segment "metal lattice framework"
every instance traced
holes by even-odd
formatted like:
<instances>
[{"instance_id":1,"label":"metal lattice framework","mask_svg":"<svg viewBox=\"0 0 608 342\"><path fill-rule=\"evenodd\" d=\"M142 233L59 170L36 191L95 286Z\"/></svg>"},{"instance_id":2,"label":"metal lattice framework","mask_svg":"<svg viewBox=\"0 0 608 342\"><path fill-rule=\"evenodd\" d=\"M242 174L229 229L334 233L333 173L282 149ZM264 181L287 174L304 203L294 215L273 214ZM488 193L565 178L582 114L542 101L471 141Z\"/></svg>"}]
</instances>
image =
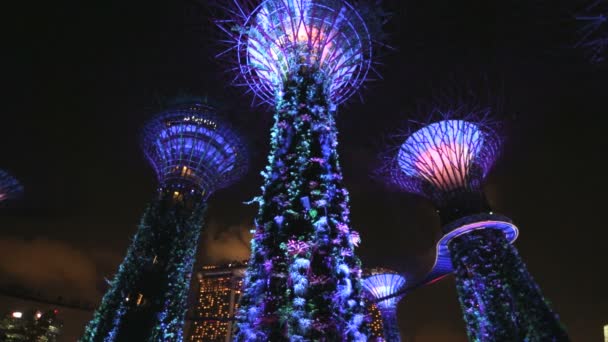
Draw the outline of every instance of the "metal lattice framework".
<instances>
[{"instance_id":1,"label":"metal lattice framework","mask_svg":"<svg viewBox=\"0 0 608 342\"><path fill-rule=\"evenodd\" d=\"M18 180L4 170L0 170L0 202L18 197L23 191L23 187Z\"/></svg>"},{"instance_id":2,"label":"metal lattice framework","mask_svg":"<svg viewBox=\"0 0 608 342\"><path fill-rule=\"evenodd\" d=\"M395 309L399 301L404 295L392 296L402 291L406 285L406 278L394 271L381 268L377 269L372 269L369 275L363 279L362 285L366 292L375 300L383 299L380 302L374 301L380 310Z\"/></svg>"},{"instance_id":3,"label":"metal lattice framework","mask_svg":"<svg viewBox=\"0 0 608 342\"><path fill-rule=\"evenodd\" d=\"M230 20L218 20L219 27L230 36L231 48L224 53L237 50L237 71L244 82L262 101L272 104L276 101L277 92L281 91L288 72L300 66L318 68L326 79L331 100L336 104L343 102L355 93L365 80L371 67L372 55L372 40L367 27L360 13L351 5L343 0L265 0L256 7L250 0L233 0L235 7L226 9L232 14Z\"/></svg>"},{"instance_id":4,"label":"metal lattice framework","mask_svg":"<svg viewBox=\"0 0 608 342\"><path fill-rule=\"evenodd\" d=\"M492 121L487 118L488 112L472 112L461 118L455 119L457 112L441 112L441 120L417 125L423 126L405 134L406 139L401 144L396 152L388 160L387 164L382 172L389 177L391 183L409 192L419 194L431 199L441 207L446 199L454 197L454 193L480 193L482 183L498 157L501 145L501 140L494 130ZM399 139L404 139L402 134Z\"/></svg>"},{"instance_id":5,"label":"metal lattice framework","mask_svg":"<svg viewBox=\"0 0 608 342\"><path fill-rule=\"evenodd\" d=\"M142 145L146 156L155 170L161 187L183 188L187 191L201 191L204 196L208 196L216 190L228 186L242 176L247 168L246 148L231 127L217 117L213 108L199 103L193 103L174 107L161 113L144 127L142 138Z\"/></svg>"},{"instance_id":6,"label":"metal lattice framework","mask_svg":"<svg viewBox=\"0 0 608 342\"><path fill-rule=\"evenodd\" d=\"M579 31L580 39L576 45L585 49L592 63L599 63L605 61L607 57L608 49L608 1L604 0L595 0L574 18L581 22L582 26Z\"/></svg>"}]
</instances>

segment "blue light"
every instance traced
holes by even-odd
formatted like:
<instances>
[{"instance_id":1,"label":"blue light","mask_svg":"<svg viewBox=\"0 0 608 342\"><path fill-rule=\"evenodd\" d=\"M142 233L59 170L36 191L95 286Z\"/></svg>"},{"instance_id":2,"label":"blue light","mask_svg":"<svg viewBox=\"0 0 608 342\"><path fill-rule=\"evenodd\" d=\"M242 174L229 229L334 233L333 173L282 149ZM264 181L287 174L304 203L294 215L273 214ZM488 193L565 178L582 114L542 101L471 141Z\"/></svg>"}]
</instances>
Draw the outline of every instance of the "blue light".
<instances>
[{"instance_id":1,"label":"blue light","mask_svg":"<svg viewBox=\"0 0 608 342\"><path fill-rule=\"evenodd\" d=\"M18 197L23 191L23 187L17 179L5 171L0 170L0 202Z\"/></svg>"},{"instance_id":2,"label":"blue light","mask_svg":"<svg viewBox=\"0 0 608 342\"><path fill-rule=\"evenodd\" d=\"M315 0L265 0L249 14L245 15L242 32L236 38L239 64L241 73L252 90L265 101L271 103L275 101L275 96L280 93L287 73L303 65L321 71L327 82L331 99L337 104L349 98L359 87L366 77L371 65L371 40L367 27L359 13L347 2L340 0L319 1Z\"/></svg>"},{"instance_id":3,"label":"blue light","mask_svg":"<svg viewBox=\"0 0 608 342\"><path fill-rule=\"evenodd\" d=\"M396 294L402 289L403 289L406 283L406 279L402 276L398 274L388 273L381 273L372 275L364 279L362 283L363 287L373 298L378 299L387 297ZM382 310L391 308L394 309L398 303L402 296L397 296L380 301L377 304L378 308Z\"/></svg>"},{"instance_id":4,"label":"blue light","mask_svg":"<svg viewBox=\"0 0 608 342\"><path fill-rule=\"evenodd\" d=\"M225 123L221 122L213 112L211 108L197 104L166 111L150 122L145 128L143 145L146 155L155 169L161 185L176 183L182 184L186 183L197 187L207 194L217 189L228 185L243 174L246 167L246 153L240 140Z\"/></svg>"}]
</instances>

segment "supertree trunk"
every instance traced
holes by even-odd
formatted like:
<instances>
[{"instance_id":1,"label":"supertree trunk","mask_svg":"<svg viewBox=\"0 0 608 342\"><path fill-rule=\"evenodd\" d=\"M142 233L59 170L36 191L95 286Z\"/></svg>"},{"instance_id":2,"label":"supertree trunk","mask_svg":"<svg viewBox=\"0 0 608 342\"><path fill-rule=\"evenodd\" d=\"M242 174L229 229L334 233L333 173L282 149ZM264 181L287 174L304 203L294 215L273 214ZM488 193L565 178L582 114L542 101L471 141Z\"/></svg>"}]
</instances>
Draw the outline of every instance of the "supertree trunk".
<instances>
[{"instance_id":1,"label":"supertree trunk","mask_svg":"<svg viewBox=\"0 0 608 342\"><path fill-rule=\"evenodd\" d=\"M272 130L269 163L263 175L265 179L262 196L257 199L260 205L252 247L252 253L245 281L236 341L262 340L267 341L361 341L367 337L361 332L364 315L360 294L361 267L359 259L354 254L354 248L359 242L359 235L349 229L348 193L342 184L342 174L338 160L334 105L329 103L324 76L313 69L303 66L289 73L282 90L278 95L274 126Z\"/></svg>"},{"instance_id":2,"label":"supertree trunk","mask_svg":"<svg viewBox=\"0 0 608 342\"><path fill-rule=\"evenodd\" d=\"M392 308L390 309L380 310L382 317L382 321L384 333L385 340L388 342L399 342L401 341L396 312L396 308Z\"/></svg>"},{"instance_id":3,"label":"supertree trunk","mask_svg":"<svg viewBox=\"0 0 608 342\"><path fill-rule=\"evenodd\" d=\"M506 239L503 232L493 229L482 229L454 238L449 247L455 271L457 289L470 341L569 341L568 337L562 328L556 316L545 302L538 287L527 271L515 249Z\"/></svg>"},{"instance_id":4,"label":"supertree trunk","mask_svg":"<svg viewBox=\"0 0 608 342\"><path fill-rule=\"evenodd\" d=\"M86 327L82 342L144 341L156 342L165 341L181 341L190 279L205 209L205 203L197 204L174 202L167 194L162 199L152 202L144 214L137 232L124 260L120 266L91 322Z\"/></svg>"}]
</instances>

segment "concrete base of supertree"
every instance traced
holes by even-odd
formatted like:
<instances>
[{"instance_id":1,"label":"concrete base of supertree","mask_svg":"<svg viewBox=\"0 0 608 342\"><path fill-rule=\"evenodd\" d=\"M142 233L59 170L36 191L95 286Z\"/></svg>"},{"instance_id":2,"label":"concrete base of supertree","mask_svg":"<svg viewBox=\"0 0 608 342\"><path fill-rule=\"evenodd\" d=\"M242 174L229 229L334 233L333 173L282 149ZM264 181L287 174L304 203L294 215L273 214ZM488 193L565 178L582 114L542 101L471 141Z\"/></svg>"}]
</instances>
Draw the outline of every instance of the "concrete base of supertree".
<instances>
[{"instance_id":1,"label":"concrete base of supertree","mask_svg":"<svg viewBox=\"0 0 608 342\"><path fill-rule=\"evenodd\" d=\"M86 327L82 342L148 341L152 342L171 341L183 341L182 333L187 306L187 299L191 275L206 205L198 198L176 200L171 193L167 192L150 204L143 216L137 232L123 262L120 266L92 319Z\"/></svg>"},{"instance_id":2,"label":"concrete base of supertree","mask_svg":"<svg viewBox=\"0 0 608 342\"><path fill-rule=\"evenodd\" d=\"M335 112L328 98L326 80L312 68L302 66L290 72L282 90L278 93L274 127L271 132L271 149L268 166L262 173L265 178L262 197L257 198L260 208L256 220L256 230L252 243L252 254L244 283L244 292L238 317L237 341L365 341L363 330L364 311L360 294L361 265L354 252L360 236L349 228L348 192L343 186L337 151L337 132L334 120Z\"/></svg>"},{"instance_id":3,"label":"concrete base of supertree","mask_svg":"<svg viewBox=\"0 0 608 342\"><path fill-rule=\"evenodd\" d=\"M537 285L531 277L513 245L511 245L501 230L495 229L479 229L454 238L449 245L452 262L455 270L456 284L460 302L470 341L570 341L557 316L550 308Z\"/></svg>"}]
</instances>

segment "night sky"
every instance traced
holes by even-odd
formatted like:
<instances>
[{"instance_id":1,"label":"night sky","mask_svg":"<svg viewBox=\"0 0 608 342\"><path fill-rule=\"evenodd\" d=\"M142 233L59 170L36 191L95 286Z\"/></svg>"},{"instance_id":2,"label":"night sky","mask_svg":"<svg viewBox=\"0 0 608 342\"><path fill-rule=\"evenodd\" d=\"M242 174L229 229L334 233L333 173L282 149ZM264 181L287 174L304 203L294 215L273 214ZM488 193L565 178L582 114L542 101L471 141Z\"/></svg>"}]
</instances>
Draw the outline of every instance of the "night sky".
<instances>
[{"instance_id":1,"label":"night sky","mask_svg":"<svg viewBox=\"0 0 608 342\"><path fill-rule=\"evenodd\" d=\"M0 289L16 285L51 296L97 302L105 288L103 277L111 277L123 257L146 203L154 197L156 180L139 147L139 130L160 108L159 99L185 92L207 95L222 106L222 114L243 131L250 143L251 168L244 180L212 196L198 264L247 258L249 231L257 208L241 204L259 193L271 126L271 108L250 106L252 98L245 90L230 86L226 65L212 57L223 48L214 41L218 35L205 2L183 0L113 1L21 2L8 15L9 29L4 30L2 80L4 87L0 131L0 167L11 172L25 184L24 198L0 210ZM418 278L429 269L440 232L438 217L428 200L391 190L371 177L388 135L407 127L407 120L422 114L417 108L446 92L470 93L502 103L496 117L504 121L503 132L507 139L503 154L490 176L485 189L494 210L511 217L521 230L516 245L530 271L576 341L599 341L608 318L606 270L608 233L605 227L606 89L608 66L587 64L582 51L573 48L577 27L569 18L582 5L569 1L399 1L384 1L384 8L393 15L385 28L390 49L380 49L377 67L383 78L368 83L362 91L363 103L355 97L339 110L340 156L347 186L351 193L352 221L364 240L358 252L366 266L387 266ZM398 312L402 333L413 341L466 341L466 336L452 276L439 283L414 291L401 302ZM66 315L66 341L73 341L84 326ZM0 297L0 312L15 308L15 301ZM82 312L79 319L85 321L92 313Z\"/></svg>"}]
</instances>

